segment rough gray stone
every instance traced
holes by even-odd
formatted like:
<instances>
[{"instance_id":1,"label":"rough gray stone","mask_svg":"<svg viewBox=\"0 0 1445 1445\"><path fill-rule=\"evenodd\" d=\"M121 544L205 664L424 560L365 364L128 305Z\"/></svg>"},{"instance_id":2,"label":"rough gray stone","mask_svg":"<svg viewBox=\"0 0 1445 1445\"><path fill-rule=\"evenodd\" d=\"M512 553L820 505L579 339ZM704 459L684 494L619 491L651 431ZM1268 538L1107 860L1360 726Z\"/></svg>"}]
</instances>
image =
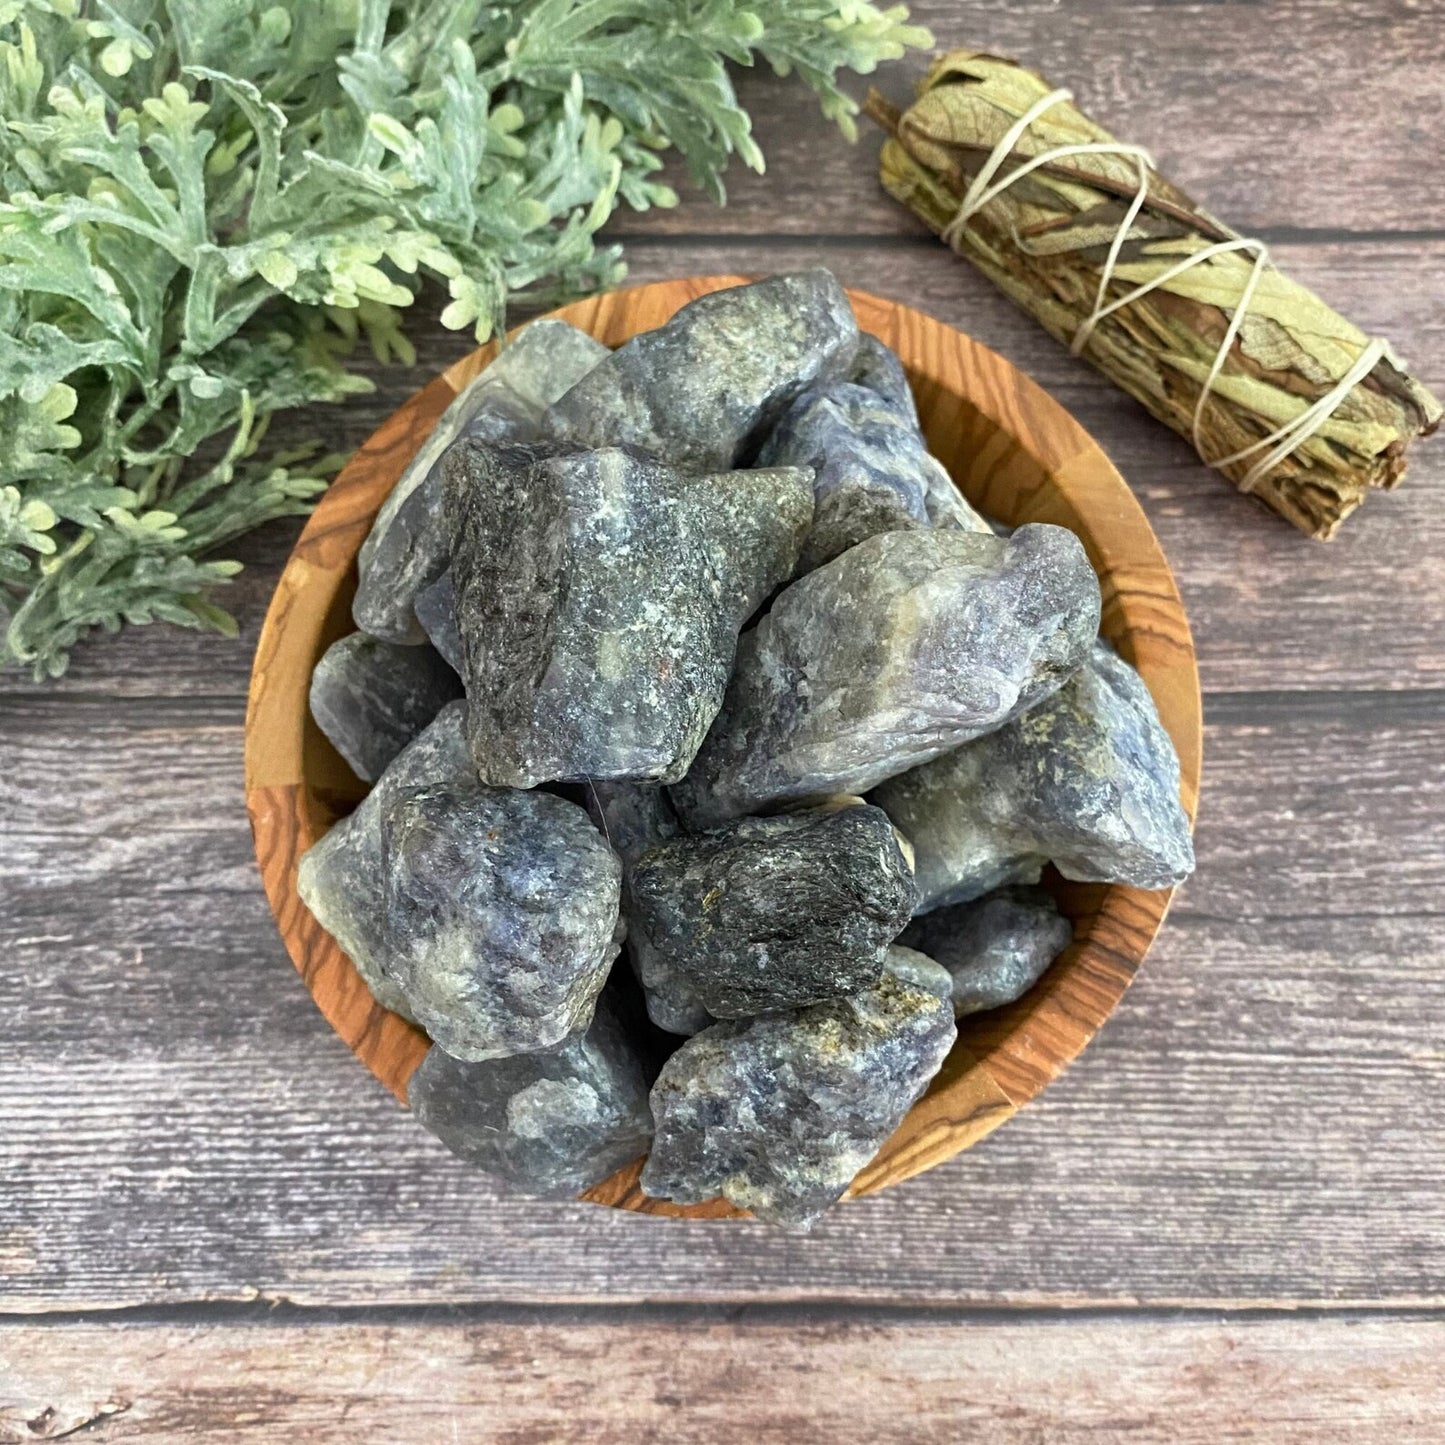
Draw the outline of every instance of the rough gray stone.
<instances>
[{"instance_id":1,"label":"rough gray stone","mask_svg":"<svg viewBox=\"0 0 1445 1445\"><path fill-rule=\"evenodd\" d=\"M418 594L415 600L415 615L433 647L459 675L464 666L461 636L456 616L455 595L451 573L448 568L435 582Z\"/></svg>"},{"instance_id":2,"label":"rough gray stone","mask_svg":"<svg viewBox=\"0 0 1445 1445\"><path fill-rule=\"evenodd\" d=\"M792 575L814 517L812 478L808 469L762 467L683 479L689 523L705 556L732 631L731 646L735 647L737 632L775 590L784 584Z\"/></svg>"},{"instance_id":3,"label":"rough gray stone","mask_svg":"<svg viewBox=\"0 0 1445 1445\"><path fill-rule=\"evenodd\" d=\"M766 1221L795 1229L808 1229L872 1159L941 1066L957 1034L948 1001L909 980L907 967L861 993L793 1012L713 1025L685 1043L668 1061L651 1093L657 1134L640 1182L647 1195L696 1204L720 1195Z\"/></svg>"},{"instance_id":4,"label":"rough gray stone","mask_svg":"<svg viewBox=\"0 0 1445 1445\"><path fill-rule=\"evenodd\" d=\"M916 427L919 422L915 399L901 359L879 339L869 333L860 333L859 343L853 364L846 379L875 392Z\"/></svg>"},{"instance_id":5,"label":"rough gray stone","mask_svg":"<svg viewBox=\"0 0 1445 1445\"><path fill-rule=\"evenodd\" d=\"M684 306L661 328L635 336L567 392L543 417L542 434L583 447L632 446L685 471L718 472L745 463L792 399L813 381L841 379L853 361L858 342L856 322L845 294L829 271L816 269L767 279L703 296Z\"/></svg>"},{"instance_id":6,"label":"rough gray stone","mask_svg":"<svg viewBox=\"0 0 1445 1445\"><path fill-rule=\"evenodd\" d=\"M454 536L452 575L463 650L473 753L484 782L515 787L591 778L675 781L685 773L722 701L742 620L789 574L812 510L811 485L806 472L775 470L687 480L652 459L621 449L556 454L545 447L505 447L462 442L448 453L443 467ZM753 545L744 552L722 535L719 517Z\"/></svg>"},{"instance_id":7,"label":"rough gray stone","mask_svg":"<svg viewBox=\"0 0 1445 1445\"><path fill-rule=\"evenodd\" d=\"M941 963L922 952L899 943L889 948L885 961L885 970L903 982L946 1001L953 1001L953 977Z\"/></svg>"},{"instance_id":8,"label":"rough gray stone","mask_svg":"<svg viewBox=\"0 0 1445 1445\"><path fill-rule=\"evenodd\" d=\"M936 961L950 977L952 1000L956 1018L1001 1007L1025 995L1072 939L1072 923L1060 914L1052 897L1040 888L1005 888L968 904L938 909L912 922L901 941Z\"/></svg>"},{"instance_id":9,"label":"rough gray stone","mask_svg":"<svg viewBox=\"0 0 1445 1445\"><path fill-rule=\"evenodd\" d=\"M444 705L462 696L462 685L456 673L432 647L402 646L381 641L361 632L337 640L323 655L313 671L310 689L310 709L314 719L359 779L372 782L433 719Z\"/></svg>"},{"instance_id":10,"label":"rough gray stone","mask_svg":"<svg viewBox=\"0 0 1445 1445\"><path fill-rule=\"evenodd\" d=\"M586 1028L618 947L621 864L580 808L551 794L450 783L405 791L389 800L381 821L385 922L390 965L419 1024L453 1057L473 1063L548 1049Z\"/></svg>"},{"instance_id":11,"label":"rough gray stone","mask_svg":"<svg viewBox=\"0 0 1445 1445\"><path fill-rule=\"evenodd\" d=\"M702 828L785 801L863 790L1001 726L1057 689L1083 663L1097 629L1101 599L1097 581L1078 538L1061 527L1029 524L1005 540L986 533L940 530L877 535L785 589L756 628L742 636L726 701L689 775L672 793L685 824Z\"/></svg>"},{"instance_id":12,"label":"rough gray stone","mask_svg":"<svg viewBox=\"0 0 1445 1445\"><path fill-rule=\"evenodd\" d=\"M649 850L676 837L680 828L665 790L656 785L600 781L588 785L588 812L624 865L623 911L628 923L627 953L643 992L647 1015L655 1025L670 1033L691 1036L714 1021L688 979L666 959L654 954L644 958L638 946L631 889L631 873L638 860Z\"/></svg>"},{"instance_id":13,"label":"rough gray stone","mask_svg":"<svg viewBox=\"0 0 1445 1445\"><path fill-rule=\"evenodd\" d=\"M950 529L966 531L998 533L998 528L974 509L959 490L945 467L935 458L929 455L926 460L924 480L925 484L924 504L930 526L936 529Z\"/></svg>"},{"instance_id":14,"label":"rough gray stone","mask_svg":"<svg viewBox=\"0 0 1445 1445\"><path fill-rule=\"evenodd\" d=\"M799 563L799 572L808 573L869 537L885 532L932 526L929 504L942 476L954 500L945 510L934 496L935 507L946 526L968 520L967 530L988 531L987 524L973 516L941 467L927 452L926 444L911 415L873 389L850 381L809 387L788 410L758 452L759 465L804 465L814 471L815 519Z\"/></svg>"},{"instance_id":15,"label":"rough gray stone","mask_svg":"<svg viewBox=\"0 0 1445 1445\"><path fill-rule=\"evenodd\" d=\"M677 836L680 827L665 790L658 785L598 780L584 786L589 816L629 871L648 850Z\"/></svg>"},{"instance_id":16,"label":"rough gray stone","mask_svg":"<svg viewBox=\"0 0 1445 1445\"><path fill-rule=\"evenodd\" d=\"M674 839L647 852L631 871L632 937L645 982L652 970L683 976L713 1017L734 1018L802 1006L868 988L880 979L888 946L904 927L916 903L910 862L886 815L878 809L856 802L774 817L744 819L711 833Z\"/></svg>"},{"instance_id":17,"label":"rough gray stone","mask_svg":"<svg viewBox=\"0 0 1445 1445\"><path fill-rule=\"evenodd\" d=\"M478 1062L461 1062L434 1045L409 1082L409 1103L419 1122L456 1154L483 1171L535 1194L574 1196L644 1153L652 1134L647 1078L640 1056L603 999L587 1031L553 1051Z\"/></svg>"},{"instance_id":18,"label":"rough gray stone","mask_svg":"<svg viewBox=\"0 0 1445 1445\"><path fill-rule=\"evenodd\" d=\"M447 705L432 723L391 764L349 817L340 820L300 859L297 892L315 917L352 961L378 1003L412 1022L416 1022L394 973L384 924L381 819L387 804L402 791L434 783L462 783L476 779L465 737L465 702L459 701Z\"/></svg>"},{"instance_id":19,"label":"rough gray stone","mask_svg":"<svg viewBox=\"0 0 1445 1445\"><path fill-rule=\"evenodd\" d=\"M418 644L426 639L412 608L419 593L435 581L446 567L450 540L442 516L441 478L436 466L449 445L462 435L494 440L529 440L537 435L536 424L545 409L609 353L603 344L563 321L544 319L527 326L503 348L493 363L455 398L390 493L358 555L359 585L353 604L353 618L362 630L395 643Z\"/></svg>"},{"instance_id":20,"label":"rough gray stone","mask_svg":"<svg viewBox=\"0 0 1445 1445\"><path fill-rule=\"evenodd\" d=\"M1051 860L1065 877L1081 881L1119 882L1150 890L1175 885L1192 873L1194 858L1188 820L1181 805L1179 759L1142 679L1105 644L1097 643L1084 670L1053 697L1003 729L880 787L874 797L915 845L922 910L976 898L1004 884L1037 882L1045 863Z\"/></svg>"}]
</instances>

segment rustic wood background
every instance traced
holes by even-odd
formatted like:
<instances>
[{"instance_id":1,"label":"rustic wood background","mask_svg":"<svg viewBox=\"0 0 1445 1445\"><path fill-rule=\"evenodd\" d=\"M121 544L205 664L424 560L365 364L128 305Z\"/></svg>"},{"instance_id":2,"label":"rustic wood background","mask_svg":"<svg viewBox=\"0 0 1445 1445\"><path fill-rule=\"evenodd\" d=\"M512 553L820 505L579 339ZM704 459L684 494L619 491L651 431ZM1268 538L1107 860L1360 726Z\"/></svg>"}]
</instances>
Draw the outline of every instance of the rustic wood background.
<instances>
[{"instance_id":1,"label":"rustic wood background","mask_svg":"<svg viewBox=\"0 0 1445 1445\"><path fill-rule=\"evenodd\" d=\"M765 180L738 173L729 205L618 219L635 279L828 263L843 280L923 308L1000 350L1051 389L1093 431L1133 483L1177 571L1198 640L1208 727L1199 865L1131 995L1084 1058L1034 1106L974 1151L909 1184L839 1210L805 1241L751 1226L679 1223L503 1196L418 1130L327 1029L285 958L258 883L242 804L241 730L251 642L296 527L277 525L249 544L231 596L243 642L150 630L82 651L65 681L44 690L8 674L0 691L0 1439L408 1440L1389 1440L1445 1439L1445 440L1424 447L1403 491L1373 500L1330 548L1307 541L1226 488L1176 439L1036 330L876 189L873 136L846 148L797 89L749 78L742 85L771 165ZM1269 240L1284 264L1445 384L1445 0L915 0L942 43L977 43L1031 59L1235 224ZM417 384L417 372L381 367L375 396L331 415L337 444L355 444ZM435 372L468 348L465 339L422 328L421 368ZM901 96L909 67L894 67L883 83Z\"/></svg>"}]
</instances>

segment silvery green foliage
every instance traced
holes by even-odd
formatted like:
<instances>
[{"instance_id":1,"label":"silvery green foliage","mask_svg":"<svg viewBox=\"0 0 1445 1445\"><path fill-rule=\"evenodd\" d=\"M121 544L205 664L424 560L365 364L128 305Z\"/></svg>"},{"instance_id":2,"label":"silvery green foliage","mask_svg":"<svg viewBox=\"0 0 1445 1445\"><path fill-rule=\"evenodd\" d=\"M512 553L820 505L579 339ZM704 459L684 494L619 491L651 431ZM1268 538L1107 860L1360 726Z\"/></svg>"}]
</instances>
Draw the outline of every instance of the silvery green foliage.
<instances>
[{"instance_id":1,"label":"silvery green foliage","mask_svg":"<svg viewBox=\"0 0 1445 1445\"><path fill-rule=\"evenodd\" d=\"M786 588L757 627L742 636L727 699L689 774L672 792L685 824L703 828L783 802L861 791L1002 725L1057 689L1083 663L1097 630L1100 608L1099 583L1076 536L1060 527L1029 524L1005 540L986 533L945 530L896 532L874 536Z\"/></svg>"},{"instance_id":2,"label":"silvery green foliage","mask_svg":"<svg viewBox=\"0 0 1445 1445\"><path fill-rule=\"evenodd\" d=\"M647 1078L641 1058L603 997L586 1032L551 1051L471 1063L455 1059L434 1045L408 1083L408 1102L418 1121L456 1154L483 1171L539 1195L575 1195L644 1153L652 1134Z\"/></svg>"},{"instance_id":3,"label":"silvery green foliage","mask_svg":"<svg viewBox=\"0 0 1445 1445\"><path fill-rule=\"evenodd\" d=\"M910 860L883 811L851 799L845 804L768 817L746 818L704 834L674 838L647 851L631 871L630 937L646 979L650 967L685 978L712 1016L731 1019L802 1006L857 992L877 984L888 948L907 923L916 901Z\"/></svg>"},{"instance_id":4,"label":"silvery green foliage","mask_svg":"<svg viewBox=\"0 0 1445 1445\"><path fill-rule=\"evenodd\" d=\"M640 1182L647 1195L696 1204L719 1195L770 1223L807 1230L843 1192L889 1137L941 1066L957 1035L938 973L903 955L872 989L796 1011L713 1025L683 1044L665 1065L650 1095L657 1134Z\"/></svg>"},{"instance_id":5,"label":"silvery green foliage","mask_svg":"<svg viewBox=\"0 0 1445 1445\"><path fill-rule=\"evenodd\" d=\"M434 719L443 706L463 695L459 676L431 646L398 646L355 632L331 645L313 671L309 696L311 715L359 779L370 782L381 776L397 755Z\"/></svg>"},{"instance_id":6,"label":"silvery green foliage","mask_svg":"<svg viewBox=\"0 0 1445 1445\"><path fill-rule=\"evenodd\" d=\"M1037 982L1072 938L1072 925L1060 913L1051 895L1039 888L1019 887L1002 889L970 903L937 909L915 920L902 936L903 943L931 957L947 973L956 1018L1001 1007L1023 996Z\"/></svg>"},{"instance_id":7,"label":"silvery green foliage","mask_svg":"<svg viewBox=\"0 0 1445 1445\"><path fill-rule=\"evenodd\" d=\"M624 865L623 913L628 922L627 952L643 992L647 1014L653 1023L667 1032L690 1036L714 1021L686 976L665 957L641 948L631 888L632 873L640 858L651 849L676 837L680 828L665 788L655 785L589 780L586 789L588 812Z\"/></svg>"},{"instance_id":8,"label":"silvery green foliage","mask_svg":"<svg viewBox=\"0 0 1445 1445\"><path fill-rule=\"evenodd\" d=\"M840 68L865 71L929 37L863 0L640 0L625 7L542 0L509 5L389 0L0 0L0 436L0 611L7 619L3 657L49 677L63 672L71 646L89 630L155 620L233 631L235 623L204 595L238 569L217 553L262 521L307 510L332 466L314 455L265 451L262 437L274 413L366 389L339 357L362 334L381 357L413 358L398 318L428 276L450 289L443 324L489 335L515 292L538 299L614 283L623 272L617 247L596 248L594 235L620 202L639 208L676 200L656 178L662 148L676 147L695 180L719 200L729 155L763 164L723 63L758 61L800 75L845 130L856 107L834 83Z\"/></svg>"},{"instance_id":9,"label":"silvery green foliage","mask_svg":"<svg viewBox=\"0 0 1445 1445\"><path fill-rule=\"evenodd\" d=\"M686 304L664 325L633 337L565 394L541 420L543 435L581 448L623 446L639 450L687 473L718 472L749 463L757 448L797 396L812 385L841 380L854 360L859 334L850 303L832 272L816 267L706 294Z\"/></svg>"},{"instance_id":10,"label":"silvery green foliage","mask_svg":"<svg viewBox=\"0 0 1445 1445\"><path fill-rule=\"evenodd\" d=\"M621 864L580 807L547 792L491 788L470 782L437 784L393 794L381 816L383 898L389 969L401 985L411 1011L437 1044L457 1058L474 1063L553 1047L586 1028L619 946Z\"/></svg>"},{"instance_id":11,"label":"silvery green foliage","mask_svg":"<svg viewBox=\"0 0 1445 1445\"><path fill-rule=\"evenodd\" d=\"M551 403L609 353L605 345L561 320L544 318L526 327L508 343L495 360L456 396L388 495L358 556L359 581L352 612L358 626L372 635L399 643L420 643L427 632L415 608L420 593L434 585L449 563L450 538L443 514L440 459L451 444L462 436L494 441L534 440L537 420Z\"/></svg>"},{"instance_id":12,"label":"silvery green foliage","mask_svg":"<svg viewBox=\"0 0 1445 1445\"><path fill-rule=\"evenodd\" d=\"M1097 642L1084 668L1051 698L999 730L881 786L872 796L914 843L922 910L969 901L1005 884L1037 882L1046 863L1052 862L1065 877L1080 881L1117 882L1151 890L1179 884L1193 871L1194 857L1188 818L1181 805L1179 760L1143 679L1105 643Z\"/></svg>"},{"instance_id":13,"label":"silvery green foliage","mask_svg":"<svg viewBox=\"0 0 1445 1445\"><path fill-rule=\"evenodd\" d=\"M556 454L547 442L531 448L462 440L448 452L443 464L457 622L461 635L473 754L483 780L498 786L527 787L554 780L615 779L677 781L687 769L722 702L742 622L791 572L813 511L809 474L787 469L737 471L696 482L639 453L617 448Z\"/></svg>"},{"instance_id":14,"label":"silvery green foliage","mask_svg":"<svg viewBox=\"0 0 1445 1445\"><path fill-rule=\"evenodd\" d=\"M382 818L393 798L413 788L435 783L475 781L475 773L465 741L465 702L457 701L442 709L433 723L396 758L350 816L336 822L300 860L297 885L301 899L354 964L379 1004L414 1021L392 966L393 958L386 933L383 903Z\"/></svg>"}]
</instances>

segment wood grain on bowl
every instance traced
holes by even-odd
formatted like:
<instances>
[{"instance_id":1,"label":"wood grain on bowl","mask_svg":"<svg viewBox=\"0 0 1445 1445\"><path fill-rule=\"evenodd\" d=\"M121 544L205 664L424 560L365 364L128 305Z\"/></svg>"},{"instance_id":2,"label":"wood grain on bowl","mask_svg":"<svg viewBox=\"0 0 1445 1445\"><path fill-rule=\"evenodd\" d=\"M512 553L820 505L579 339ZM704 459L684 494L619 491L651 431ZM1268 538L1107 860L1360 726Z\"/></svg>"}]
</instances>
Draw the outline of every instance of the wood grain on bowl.
<instances>
[{"instance_id":1,"label":"wood grain on bowl","mask_svg":"<svg viewBox=\"0 0 1445 1445\"><path fill-rule=\"evenodd\" d=\"M451 398L495 356L495 342L456 364L386 421L333 483L295 546L267 614L253 670L246 727L246 794L263 881L288 951L324 1015L355 1053L400 1099L428 1044L422 1033L376 1004L351 964L298 899L295 866L303 854L365 791L310 718L307 700L311 667L330 643L350 630L356 553L385 497ZM1181 757L1183 805L1195 814L1201 770L1202 714L1192 638L1174 580L1148 522L1122 478L1087 432L1047 393L999 356L924 314L863 292L849 291L860 325L897 350L908 370L930 446L974 506L1008 523L1051 522L1078 533L1101 580L1104 633L1142 673ZM1040 1092L1082 1050L1118 1003L1163 921L1171 895L1119 887L1061 885L1060 900L1075 925L1074 941L1035 989L1009 1008L965 1020L955 1049L927 1093L853 1185L849 1195L872 1192L923 1171L979 1141ZM723 275L657 283L578 302L553 313L613 346L663 323L686 301L747 279ZM708 1218L739 1214L722 1200L688 1208L646 1198L636 1186L641 1160L585 1193L592 1202L653 1213Z\"/></svg>"}]
</instances>

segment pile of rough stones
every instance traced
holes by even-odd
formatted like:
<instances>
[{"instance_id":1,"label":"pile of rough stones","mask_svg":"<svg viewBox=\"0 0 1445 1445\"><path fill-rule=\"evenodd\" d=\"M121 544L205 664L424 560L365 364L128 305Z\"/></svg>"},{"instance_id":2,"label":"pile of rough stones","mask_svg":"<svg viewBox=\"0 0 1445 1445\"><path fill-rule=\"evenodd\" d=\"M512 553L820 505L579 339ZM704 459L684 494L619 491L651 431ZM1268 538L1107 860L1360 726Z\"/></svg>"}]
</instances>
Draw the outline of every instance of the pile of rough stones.
<instances>
[{"instance_id":1,"label":"pile of rough stones","mask_svg":"<svg viewBox=\"0 0 1445 1445\"><path fill-rule=\"evenodd\" d=\"M454 402L383 508L360 556L354 632L329 648L312 677L312 715L371 793L302 859L300 893L383 1005L421 1026L434 1043L409 1085L413 1112L449 1149L533 1193L577 1193L648 1151L641 1189L681 1204L724 1198L770 1222L805 1229L845 1191L944 1063L963 1015L1004 1005L1031 988L1072 935L1039 879L1047 863L1067 878L1161 888L1182 881L1194 864L1175 752L1140 677L1099 638L1100 588L1078 538L1058 526L996 527L971 510L927 448L899 358L859 328L833 275L816 269L709 294L614 351L555 319L527 326Z\"/></svg>"}]
</instances>

